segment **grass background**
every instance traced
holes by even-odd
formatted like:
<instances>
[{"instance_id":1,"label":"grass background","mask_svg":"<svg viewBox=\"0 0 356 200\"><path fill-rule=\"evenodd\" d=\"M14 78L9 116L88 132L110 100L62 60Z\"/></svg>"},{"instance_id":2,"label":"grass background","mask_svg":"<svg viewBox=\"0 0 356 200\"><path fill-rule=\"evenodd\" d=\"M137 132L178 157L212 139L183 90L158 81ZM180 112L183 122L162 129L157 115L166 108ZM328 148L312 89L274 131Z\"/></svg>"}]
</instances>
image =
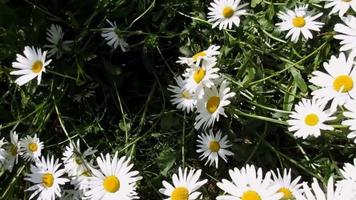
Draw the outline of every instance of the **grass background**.
<instances>
[{"instance_id":1,"label":"grass background","mask_svg":"<svg viewBox=\"0 0 356 200\"><path fill-rule=\"evenodd\" d=\"M328 13L322 7L325 3L317 0L307 1L292 1L252 0L249 6L249 15L242 17L241 27L230 30L211 29L211 25L206 20L207 6L212 1L186 0L104 0L68 1L52 0L44 1L0 0L0 122L2 126L0 136L8 138L10 130L16 130L21 136L37 133L45 146L43 155L53 155L60 158L69 136L97 149L99 153L112 153L119 150L120 155L131 156L135 167L144 178L139 184L138 191L142 199L161 199L159 192L162 180L171 180L171 176L179 166L202 168L204 177L210 180L203 189L204 199L214 199L219 193L216 182L228 176L227 170L248 163L262 167L265 171L276 168L293 168L293 176L302 175L305 182L315 177L324 182L332 174L338 174L338 166L351 161L354 156L355 147L352 141L346 138L347 129L337 121L332 122L339 129L325 133L317 139L297 140L287 131L286 120L295 103L308 95L313 88L308 82L311 72L318 68L334 54L338 54L339 44L332 37L334 24L340 20L337 16L328 17L324 15L321 20L327 24L313 40L294 44L283 39L284 34L277 31L274 24L278 22L277 12L301 3L307 3L318 12ZM212 44L221 45L221 53L218 64L223 76L231 82L232 91L238 93L227 111L229 117L216 124L215 129L219 128L229 136L234 154L227 164L220 160L219 170L206 166L199 160L195 148L198 131L194 130L194 114L186 115L171 105L168 84L174 84L173 77L182 73L185 68L175 63L179 56L188 56L205 49ZM18 87L9 73L17 53L21 53L25 45L43 47L47 42L45 38L46 30L52 23L60 25L65 32L64 40L73 40L72 50L58 60L53 60L38 87L35 80L23 87ZM30 168L21 161L10 174L2 172L0 176L0 199L24 199L30 196L22 191L31 185L22 178ZM108 27L105 19L115 21L129 44L129 51L112 50L100 35L100 28Z\"/></svg>"}]
</instances>

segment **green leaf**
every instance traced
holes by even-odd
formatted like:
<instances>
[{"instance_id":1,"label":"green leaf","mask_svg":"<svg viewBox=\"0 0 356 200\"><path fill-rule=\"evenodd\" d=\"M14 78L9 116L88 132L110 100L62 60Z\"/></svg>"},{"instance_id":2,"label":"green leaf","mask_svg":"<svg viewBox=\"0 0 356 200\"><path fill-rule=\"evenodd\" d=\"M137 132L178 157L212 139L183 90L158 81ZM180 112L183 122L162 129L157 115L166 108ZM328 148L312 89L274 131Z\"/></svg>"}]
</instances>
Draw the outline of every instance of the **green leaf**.
<instances>
[{"instance_id":1,"label":"green leaf","mask_svg":"<svg viewBox=\"0 0 356 200\"><path fill-rule=\"evenodd\" d=\"M296 82L292 81L290 81L290 85L289 83L287 90L289 92L286 92L283 101L283 110L290 111L292 110L294 103L296 93L297 89Z\"/></svg>"},{"instance_id":2,"label":"green leaf","mask_svg":"<svg viewBox=\"0 0 356 200\"><path fill-rule=\"evenodd\" d=\"M294 68L291 68L290 71L293 77L297 87L304 93L308 91L307 86L299 70Z\"/></svg>"},{"instance_id":3,"label":"green leaf","mask_svg":"<svg viewBox=\"0 0 356 200\"><path fill-rule=\"evenodd\" d=\"M255 7L263 1L261 0L252 0L251 3L251 7L254 8Z\"/></svg>"},{"instance_id":4,"label":"green leaf","mask_svg":"<svg viewBox=\"0 0 356 200\"><path fill-rule=\"evenodd\" d=\"M161 172L160 173L165 176L167 175L167 173L172 167L176 160L176 152L172 149L166 149L162 151L157 159L157 162L161 170Z\"/></svg>"}]
</instances>

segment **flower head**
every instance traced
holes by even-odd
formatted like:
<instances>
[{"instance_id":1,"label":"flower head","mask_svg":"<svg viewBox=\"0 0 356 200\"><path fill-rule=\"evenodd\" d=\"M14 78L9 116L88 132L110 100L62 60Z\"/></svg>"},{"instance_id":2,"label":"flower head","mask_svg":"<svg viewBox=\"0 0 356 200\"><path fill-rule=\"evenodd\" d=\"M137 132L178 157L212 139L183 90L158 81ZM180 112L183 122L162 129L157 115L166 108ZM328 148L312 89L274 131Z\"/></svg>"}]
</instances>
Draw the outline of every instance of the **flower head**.
<instances>
[{"instance_id":1,"label":"flower head","mask_svg":"<svg viewBox=\"0 0 356 200\"><path fill-rule=\"evenodd\" d=\"M293 10L287 10L283 12L278 13L278 17L283 21L281 22L276 24L282 32L283 31L288 31L286 38L287 38L291 37L291 41L296 42L298 41L300 34L302 34L306 40L314 38L311 32L311 30L316 31L320 31L320 29L323 25L324 23L316 21L316 19L323 15L322 14L322 13L317 14L313 16L308 10L307 11L308 6L299 6L301 7L297 7Z\"/></svg>"},{"instance_id":2,"label":"flower head","mask_svg":"<svg viewBox=\"0 0 356 200\"><path fill-rule=\"evenodd\" d=\"M116 22L112 22L108 20L107 21L111 27L109 28L103 28L102 31L101 35L106 41L107 39L107 44L113 48L114 49L115 49L120 45L121 50L124 52L127 50L128 46L128 45L124 39L117 33L118 29Z\"/></svg>"},{"instance_id":3,"label":"flower head","mask_svg":"<svg viewBox=\"0 0 356 200\"><path fill-rule=\"evenodd\" d=\"M37 83L40 84L42 76L42 72L45 72L45 67L52 61L50 60L46 61L46 57L47 51L42 52L41 48L36 50L34 47L25 46L24 53L25 57L19 54L17 54L16 62L13 62L12 65L14 68L19 69L14 71L10 72L11 75L20 75L20 77L15 80L16 83L21 86L25 84L30 81L36 77L37 77Z\"/></svg>"},{"instance_id":4,"label":"flower head","mask_svg":"<svg viewBox=\"0 0 356 200\"><path fill-rule=\"evenodd\" d=\"M179 167L178 174L174 174L172 178L173 182L173 185L165 181L162 182L164 188L159 189L159 192L170 198L165 198L165 200L194 200L199 198L201 194L201 192L196 191L208 181L206 179L199 181L201 174L201 170L189 169L189 173L187 168L184 169L184 171L180 168Z\"/></svg>"},{"instance_id":5,"label":"flower head","mask_svg":"<svg viewBox=\"0 0 356 200\"><path fill-rule=\"evenodd\" d=\"M245 15L246 15L247 11L243 8L247 6L249 4L241 4L240 6L240 0L213 0L215 1L211 3L209 8L208 8L210 12L208 14L208 21L213 23L213 28L217 27L218 26L220 30L228 28L228 29L232 29L233 24L234 25L239 28L240 22L240 16Z\"/></svg>"},{"instance_id":6,"label":"flower head","mask_svg":"<svg viewBox=\"0 0 356 200\"><path fill-rule=\"evenodd\" d=\"M207 160L205 164L209 163L210 167L215 161L215 167L218 168L218 162L220 156L226 163L227 161L226 155L227 156L231 156L235 154L230 151L226 149L232 146L229 142L229 141L226 134L223 138L221 131L217 131L215 135L212 130L209 130L209 134L204 133L200 135L198 135L198 138L197 153L201 153L200 158L202 160L206 158L207 158Z\"/></svg>"},{"instance_id":7,"label":"flower head","mask_svg":"<svg viewBox=\"0 0 356 200\"><path fill-rule=\"evenodd\" d=\"M46 160L43 156L35 165L31 165L30 173L26 175L25 180L32 182L34 185L28 188L26 191L34 191L30 196L30 200L31 199L38 195L37 199L42 200L54 200L58 197L61 197L61 190L60 186L64 184L70 180L61 177L64 175L65 171L64 169L59 169L61 166L58 161L58 159L54 160L54 157L48 157L48 155Z\"/></svg>"}]
</instances>

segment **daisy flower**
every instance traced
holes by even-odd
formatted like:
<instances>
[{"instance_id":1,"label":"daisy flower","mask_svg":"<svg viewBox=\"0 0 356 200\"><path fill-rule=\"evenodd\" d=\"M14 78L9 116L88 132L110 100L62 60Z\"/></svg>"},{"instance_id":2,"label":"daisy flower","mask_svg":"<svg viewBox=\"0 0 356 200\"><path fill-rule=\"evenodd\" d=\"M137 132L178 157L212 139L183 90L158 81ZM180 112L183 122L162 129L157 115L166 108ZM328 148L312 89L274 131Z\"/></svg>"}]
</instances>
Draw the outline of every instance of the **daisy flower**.
<instances>
[{"instance_id":1,"label":"daisy flower","mask_svg":"<svg viewBox=\"0 0 356 200\"><path fill-rule=\"evenodd\" d=\"M60 185L63 185L70 180L62 177L65 172L65 169L58 169L62 166L60 165L58 159L54 159L53 155L50 159L47 155L47 160L42 156L39 160L35 165L31 165L31 170L30 168L31 173L27 174L24 179L33 183L34 185L25 190L28 191L33 191L29 198L31 199L38 195L37 200L55 200L56 197L61 197L61 190Z\"/></svg>"},{"instance_id":2,"label":"daisy flower","mask_svg":"<svg viewBox=\"0 0 356 200\"><path fill-rule=\"evenodd\" d=\"M69 44L73 42L71 41L63 41L63 38L64 34L62 29L61 26L52 24L48 30L47 29L46 37L47 41L51 44L43 46L49 49L48 56L51 57L55 55L58 60L62 55L64 50L65 51L70 51L70 49Z\"/></svg>"},{"instance_id":3,"label":"daisy flower","mask_svg":"<svg viewBox=\"0 0 356 200\"><path fill-rule=\"evenodd\" d=\"M356 159L353 160L353 164L351 163L345 163L343 167L340 171L344 179L340 181L339 180L337 184L341 189L341 194L347 194L348 198L344 198L341 200L348 199L352 200L356 199Z\"/></svg>"},{"instance_id":4,"label":"daisy flower","mask_svg":"<svg viewBox=\"0 0 356 200\"><path fill-rule=\"evenodd\" d=\"M292 180L291 175L291 170L284 169L283 171L283 175L282 176L278 168L277 170L277 174L276 174L272 171L273 180L272 181L271 185L274 185L279 188L278 192L283 194L283 196L281 200L287 200L292 199L299 200L303 197L301 197L302 193L301 186L302 188L302 184L300 183L299 182L301 178L300 176Z\"/></svg>"},{"instance_id":5,"label":"daisy flower","mask_svg":"<svg viewBox=\"0 0 356 200\"><path fill-rule=\"evenodd\" d=\"M202 160L206 158L207 158L205 165L209 163L210 167L215 161L215 167L218 168L218 162L220 156L226 163L227 161L226 155L227 156L231 156L235 154L230 151L226 149L232 146L229 142L229 141L226 134L223 138L220 130L215 135L212 130L209 130L209 134L204 133L200 135L198 135L198 146L197 144L198 149L196 151L197 153L201 153L200 158Z\"/></svg>"},{"instance_id":6,"label":"daisy flower","mask_svg":"<svg viewBox=\"0 0 356 200\"><path fill-rule=\"evenodd\" d=\"M216 28L218 25L220 30L228 28L228 29L232 29L233 24L237 27L239 27L240 23L240 16L245 15L247 14L246 9L242 9L248 5L248 3L247 3L240 5L240 0L213 0L215 1L211 3L209 8L208 8L210 12L208 14L208 21L213 23L212 28Z\"/></svg>"},{"instance_id":7,"label":"daisy flower","mask_svg":"<svg viewBox=\"0 0 356 200\"><path fill-rule=\"evenodd\" d=\"M224 111L224 107L230 104L229 98L235 96L235 92L230 92L230 88L228 86L228 82L224 80L220 85L219 90L214 86L205 89L205 93L203 99L198 100L197 105L197 111L198 113L195 120L195 128L198 129L202 126L205 130L207 127L211 127L214 125L215 121L219 121L220 114L226 117L226 115Z\"/></svg>"},{"instance_id":8,"label":"daisy flower","mask_svg":"<svg viewBox=\"0 0 356 200\"><path fill-rule=\"evenodd\" d=\"M179 109L187 112L188 113L189 113L194 110L196 103L196 99L194 98L194 94L185 89L185 85L184 80L180 77L182 76L179 76L175 78L175 80L178 86L173 85L169 85L169 86L168 90L174 93L171 100L172 104L177 105L177 109Z\"/></svg>"},{"instance_id":9,"label":"daisy flower","mask_svg":"<svg viewBox=\"0 0 356 200\"><path fill-rule=\"evenodd\" d=\"M143 178L137 175L140 173L137 171L130 171L134 164L129 164L129 160L125 157L118 158L118 152L116 152L112 159L109 153L105 155L107 156L102 155L96 159L98 165L100 169L98 170L93 169L92 172L93 176L89 178L88 188L84 191L84 195L86 199L93 199L97 200L102 199L102 200L123 199L121 200L138 199L136 191L136 182Z\"/></svg>"},{"instance_id":10,"label":"daisy flower","mask_svg":"<svg viewBox=\"0 0 356 200\"><path fill-rule=\"evenodd\" d=\"M205 65L199 66L194 64L190 66L187 70L185 74L182 75L187 78L184 81L185 89L189 91L190 93L194 93L195 94L195 98L202 98L204 94L204 87L211 88L214 84L213 80L219 78L219 76L217 73L220 69L215 67L216 63L217 62L212 62L207 65Z\"/></svg>"},{"instance_id":11,"label":"daisy flower","mask_svg":"<svg viewBox=\"0 0 356 200\"><path fill-rule=\"evenodd\" d=\"M334 39L341 40L340 44L342 45L340 49L340 51L346 51L351 50L355 52L356 50L356 17L350 15L347 17L343 18L343 20L345 24L339 23L336 24L334 28L334 30L336 33L337 34L333 37L336 38ZM356 0L352 1L356 4Z\"/></svg>"},{"instance_id":12,"label":"daisy flower","mask_svg":"<svg viewBox=\"0 0 356 200\"><path fill-rule=\"evenodd\" d=\"M20 77L15 80L16 83L21 86L30 81L36 77L37 77L37 83L40 84L42 75L42 72L45 72L45 67L52 61L50 60L46 61L46 57L47 51L42 52L41 48L36 50L34 47L25 46L24 53L25 57L19 54L17 54L16 62L13 62L12 65L15 68L20 69L15 71L10 72L11 75L20 75Z\"/></svg>"},{"instance_id":13,"label":"daisy flower","mask_svg":"<svg viewBox=\"0 0 356 200\"><path fill-rule=\"evenodd\" d=\"M300 137L304 139L310 136L318 137L321 133L321 130L333 130L333 127L328 125L324 124L324 122L335 119L335 117L330 117L333 113L324 109L326 105L323 101L313 98L312 100L308 99L303 99L295 106L295 110L289 115L290 119L287 121L290 127L288 129L289 131L294 132L294 136L300 138Z\"/></svg>"},{"instance_id":14,"label":"daisy flower","mask_svg":"<svg viewBox=\"0 0 356 200\"><path fill-rule=\"evenodd\" d=\"M69 176L79 176L85 173L89 170L88 167L90 167L89 163L86 161L87 157L88 157L95 154L96 150L94 150L90 147L82 153L81 152L80 145L80 141L78 140L77 139L76 143L71 143L70 142L68 146L66 146L66 150L64 151L62 160L64 165L65 169Z\"/></svg>"},{"instance_id":15,"label":"daisy flower","mask_svg":"<svg viewBox=\"0 0 356 200\"><path fill-rule=\"evenodd\" d=\"M350 7L355 11L356 11L356 1L354 0L324 0L328 2L325 4L325 8L329 8L333 7L333 8L329 14L331 15L331 14L339 12L339 17L341 17L348 11Z\"/></svg>"},{"instance_id":16,"label":"daisy flower","mask_svg":"<svg viewBox=\"0 0 356 200\"><path fill-rule=\"evenodd\" d=\"M107 39L107 44L113 48L114 49L115 49L120 45L121 50L124 52L127 50L128 46L128 45L124 39L118 34L118 28L115 21L113 23L108 20L106 20L109 24L112 27L108 28L103 28L102 31L101 35L106 41Z\"/></svg>"},{"instance_id":17,"label":"daisy flower","mask_svg":"<svg viewBox=\"0 0 356 200\"><path fill-rule=\"evenodd\" d=\"M164 188L159 189L159 192L163 194L168 197L163 198L165 199L163 200L194 200L199 198L201 194L201 192L196 191L207 182L207 178L201 181L199 181L201 174L201 170L189 169L189 173L187 168L184 169L184 173L180 167L177 174L179 175L175 174L172 177L173 185L172 185L166 181L161 182L163 183Z\"/></svg>"},{"instance_id":18,"label":"daisy flower","mask_svg":"<svg viewBox=\"0 0 356 200\"><path fill-rule=\"evenodd\" d=\"M8 143L5 141L5 138L2 138L0 141L0 164L4 162L6 154L6 152L4 148L2 147Z\"/></svg>"},{"instance_id":19,"label":"daisy flower","mask_svg":"<svg viewBox=\"0 0 356 200\"><path fill-rule=\"evenodd\" d=\"M343 105L348 102L353 98L356 99L356 87L354 87L354 83L356 83L356 69L353 65L353 58L350 57L347 59L344 53L340 53L339 57L332 56L328 63L326 61L323 65L327 73L319 71L314 71L313 74L314 75L310 80L310 82L322 88L316 90L312 92L312 95L317 98L322 99L326 101L332 100L331 109L334 111L338 105Z\"/></svg>"},{"instance_id":20,"label":"daisy flower","mask_svg":"<svg viewBox=\"0 0 356 200\"><path fill-rule=\"evenodd\" d=\"M281 22L276 24L281 31L288 31L286 38L287 38L291 37L291 41L296 42L298 41L300 34L302 34L306 40L314 38L311 32L311 30L316 31L320 31L320 29L323 25L324 23L316 21L316 19L323 15L322 14L322 13L317 14L313 16L312 15L307 9L308 7L307 5L305 6L296 7L293 12L293 10L286 10L286 12L280 12L278 13L278 17L283 21Z\"/></svg>"},{"instance_id":21,"label":"daisy flower","mask_svg":"<svg viewBox=\"0 0 356 200\"><path fill-rule=\"evenodd\" d=\"M302 199L303 200L347 200L345 199L341 199L340 196L340 188L336 187L338 188L334 189L334 184L333 177L330 177L327 184L327 193L325 194L315 178L313 178L313 182L311 185L311 189L304 181L303 186L304 195Z\"/></svg>"},{"instance_id":22,"label":"daisy flower","mask_svg":"<svg viewBox=\"0 0 356 200\"><path fill-rule=\"evenodd\" d=\"M356 101L352 100L354 101L349 101L348 103L344 105L345 107L348 111L343 112L343 114L345 117L352 118L343 121L342 124L345 125L349 126L349 128L352 132L349 133L347 137L351 139L354 139L354 143L356 143Z\"/></svg>"},{"instance_id":23,"label":"daisy flower","mask_svg":"<svg viewBox=\"0 0 356 200\"><path fill-rule=\"evenodd\" d=\"M229 174L232 180L231 181L224 179L222 181L217 183L217 186L224 191L227 195L221 195L216 198L218 200L278 200L282 198L283 194L278 192L279 188L275 185L270 185L271 181L271 173L269 172L266 173L265 177L263 177L262 169L258 167L257 172L253 165L246 165L246 167L243 167L239 170L238 168L234 168L234 170L229 170Z\"/></svg>"},{"instance_id":24,"label":"daisy flower","mask_svg":"<svg viewBox=\"0 0 356 200\"><path fill-rule=\"evenodd\" d=\"M40 142L40 141L36 134L35 135L34 137L29 136L25 136L27 137L21 139L19 143L20 145L20 153L25 160L30 161L37 161L38 159L41 155L41 151L43 148L43 142Z\"/></svg>"},{"instance_id":25,"label":"daisy flower","mask_svg":"<svg viewBox=\"0 0 356 200\"><path fill-rule=\"evenodd\" d=\"M213 62L216 62L217 58L216 57L221 53L217 50L219 50L220 46L212 45L208 47L208 49L201 51L195 54L191 57L179 57L179 59L177 62L177 63L191 65L195 63L197 63L199 64L202 59L204 61L203 65L206 65Z\"/></svg>"},{"instance_id":26,"label":"daisy flower","mask_svg":"<svg viewBox=\"0 0 356 200\"><path fill-rule=\"evenodd\" d=\"M10 132L10 143L7 144L6 152L5 157L4 165L5 169L11 172L13 170L14 164L15 166L18 162L18 157L20 153L20 146L18 136L16 133L16 131L12 132Z\"/></svg>"}]
</instances>

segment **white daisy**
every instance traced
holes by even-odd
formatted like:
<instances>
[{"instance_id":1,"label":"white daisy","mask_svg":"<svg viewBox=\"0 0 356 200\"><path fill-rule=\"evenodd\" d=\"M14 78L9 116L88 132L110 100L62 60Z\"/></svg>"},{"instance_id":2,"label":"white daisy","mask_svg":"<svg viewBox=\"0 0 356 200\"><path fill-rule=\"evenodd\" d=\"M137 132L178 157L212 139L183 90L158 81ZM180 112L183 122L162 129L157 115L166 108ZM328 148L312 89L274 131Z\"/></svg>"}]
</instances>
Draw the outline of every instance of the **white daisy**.
<instances>
[{"instance_id":1,"label":"white daisy","mask_svg":"<svg viewBox=\"0 0 356 200\"><path fill-rule=\"evenodd\" d=\"M297 42L301 33L303 33L302 34L306 40L314 38L310 30L316 31L320 31L320 29L323 25L324 23L316 21L316 19L323 15L322 14L322 13L312 16L312 12L311 14L308 10L307 11L308 5L305 6L296 7L293 12L293 10L286 10L286 12L280 12L278 13L278 17L283 21L281 22L276 24L281 31L288 31L286 38L289 38L291 35L291 41L296 42Z\"/></svg>"},{"instance_id":2,"label":"white daisy","mask_svg":"<svg viewBox=\"0 0 356 200\"><path fill-rule=\"evenodd\" d=\"M232 146L229 142L229 141L226 134L222 139L222 134L220 130L215 135L212 130L209 130L209 134L203 133L197 137L200 138L197 140L198 144L197 146L198 148L196 151L197 153L201 153L200 158L202 160L206 158L207 158L205 165L209 163L210 167L215 161L215 167L218 168L218 161L220 156L226 163L227 161L226 155L227 156L231 156L235 154L230 151L226 149Z\"/></svg>"},{"instance_id":3,"label":"white daisy","mask_svg":"<svg viewBox=\"0 0 356 200\"><path fill-rule=\"evenodd\" d=\"M48 56L51 57L55 55L58 60L62 55L64 50L65 51L70 51L70 49L69 44L73 42L71 41L63 41L63 38L64 34L62 29L61 26L52 24L48 30L47 29L46 37L47 41L51 43L51 44L43 46L46 48L49 48Z\"/></svg>"},{"instance_id":4,"label":"white daisy","mask_svg":"<svg viewBox=\"0 0 356 200\"><path fill-rule=\"evenodd\" d=\"M42 52L41 48L36 50L34 47L25 46L24 53L25 57L19 54L17 54L16 62L13 62L12 65L15 68L20 69L15 71L10 72L11 75L20 75L20 77L15 80L16 83L21 86L28 82L36 77L37 77L37 83L40 84L42 75L42 72L45 72L45 67L52 61L50 60L46 61L46 55L47 51Z\"/></svg>"},{"instance_id":5,"label":"white daisy","mask_svg":"<svg viewBox=\"0 0 356 200\"><path fill-rule=\"evenodd\" d=\"M201 192L197 191L198 189L204 185L207 181L207 179L205 179L201 181L199 181L201 174L201 170L190 169L188 173L188 168L184 168L184 173L180 167L177 174L179 175L175 174L172 177L173 185L172 185L166 181L161 182L163 183L164 188L159 189L159 192L163 194L168 197L163 198L165 199L163 200L193 200L197 199L201 196Z\"/></svg>"},{"instance_id":6,"label":"white daisy","mask_svg":"<svg viewBox=\"0 0 356 200\"><path fill-rule=\"evenodd\" d=\"M189 113L194 110L196 103L196 99L194 98L194 94L185 89L185 87L184 80L179 76L175 78L175 79L178 86L173 85L169 85L169 86L168 90L174 93L171 100L172 104L177 105L177 109L179 109L187 112L188 113Z\"/></svg>"},{"instance_id":7,"label":"white daisy","mask_svg":"<svg viewBox=\"0 0 356 200\"><path fill-rule=\"evenodd\" d=\"M109 24L112 27L108 28L103 28L102 31L101 35L106 41L107 39L107 44L113 48L114 49L115 49L120 45L121 50L124 52L127 50L128 46L128 45L124 39L118 34L118 28L115 21L113 23L108 20L106 20Z\"/></svg>"},{"instance_id":8,"label":"white daisy","mask_svg":"<svg viewBox=\"0 0 356 200\"><path fill-rule=\"evenodd\" d=\"M333 8L330 13L330 15L334 13L335 13L339 12L339 16L341 17L348 11L350 7L355 11L356 11L356 1L354 0L325 0L325 1L329 2L325 4L325 8L329 8L333 7Z\"/></svg>"},{"instance_id":9,"label":"white daisy","mask_svg":"<svg viewBox=\"0 0 356 200\"><path fill-rule=\"evenodd\" d=\"M37 135L36 133L34 137L29 136L29 135L24 138L21 139L19 143L20 145L20 152L23 158L28 161L37 161L38 159L41 155L41 151L43 148L43 142L40 142L39 137L38 139Z\"/></svg>"},{"instance_id":10,"label":"white daisy","mask_svg":"<svg viewBox=\"0 0 356 200\"><path fill-rule=\"evenodd\" d=\"M20 154L20 146L18 136L15 131L12 132L10 132L10 143L7 144L5 158L4 165L5 169L11 172L12 171L14 166L18 163L18 157Z\"/></svg>"},{"instance_id":11,"label":"white daisy","mask_svg":"<svg viewBox=\"0 0 356 200\"><path fill-rule=\"evenodd\" d=\"M325 194L322 189L319 185L317 180L314 178L313 177L313 182L311 185L311 189L306 182L303 183L303 187L304 195L302 199L303 200L347 200L345 199L341 199L340 196L340 188L336 187L338 188L334 189L334 184L333 177L330 177L328 181L327 188L327 193Z\"/></svg>"},{"instance_id":12,"label":"white daisy","mask_svg":"<svg viewBox=\"0 0 356 200\"><path fill-rule=\"evenodd\" d=\"M356 158L355 160L354 158L353 163L345 163L343 167L340 171L343 177L343 179L337 182L337 186L342 189L340 189L340 196L342 196L344 197L340 199L342 200L346 200L345 199L349 200L353 200L356 199Z\"/></svg>"},{"instance_id":13,"label":"white daisy","mask_svg":"<svg viewBox=\"0 0 356 200\"><path fill-rule=\"evenodd\" d=\"M283 175L281 175L279 169L277 169L277 175L272 171L273 180L272 181L271 185L274 185L279 188L277 192L283 193L283 196L281 200L287 200L292 199L299 200L301 199L302 192L301 188L302 184L298 182L300 181L301 177L299 176L293 180L292 181L291 174L291 170L284 169L283 171Z\"/></svg>"},{"instance_id":14,"label":"white daisy","mask_svg":"<svg viewBox=\"0 0 356 200\"><path fill-rule=\"evenodd\" d=\"M199 66L195 64L191 65L186 71L186 73L182 75L187 78L184 81L184 85L186 90L187 90L191 93L195 93L195 98L199 99L203 97L204 93L204 87L211 88L214 84L213 80L219 78L218 72L219 68L215 67L216 63L215 61L205 65Z\"/></svg>"},{"instance_id":15,"label":"white daisy","mask_svg":"<svg viewBox=\"0 0 356 200\"><path fill-rule=\"evenodd\" d=\"M202 51L195 54L191 57L179 57L179 59L177 62L177 63L191 65L195 63L199 65L201 60L205 61L201 64L204 65L208 65L209 63L216 62L217 58L216 57L221 53L217 50L219 50L220 46L212 45L208 47L208 49Z\"/></svg>"},{"instance_id":16,"label":"white daisy","mask_svg":"<svg viewBox=\"0 0 356 200\"><path fill-rule=\"evenodd\" d=\"M47 155L47 160L42 156L40 160L35 165L31 165L31 170L30 168L31 173L27 174L24 179L31 182L36 184L25 190L28 191L33 191L29 199L31 199L38 195L37 200L55 200L56 197L61 197L61 190L60 185L63 185L70 180L60 177L65 173L65 169L59 169L61 165L57 158L55 161L53 155L50 159Z\"/></svg>"},{"instance_id":17,"label":"white daisy","mask_svg":"<svg viewBox=\"0 0 356 200\"><path fill-rule=\"evenodd\" d=\"M2 138L0 141L0 163L1 165L4 161L6 156L6 150L2 147L8 143L5 141L5 138Z\"/></svg>"},{"instance_id":18,"label":"white daisy","mask_svg":"<svg viewBox=\"0 0 356 200\"><path fill-rule=\"evenodd\" d=\"M109 153L104 157L101 153L101 157L96 158L100 170L93 169L92 172L93 176L88 178L90 179L87 190L83 192L86 198L86 199L105 200L109 200L118 199L123 200L138 199L136 191L136 182L143 178L137 175L140 173L137 171L130 171L134 165L129 163L130 160L125 158L125 156L118 159L118 153L117 151L112 159Z\"/></svg>"},{"instance_id":19,"label":"white daisy","mask_svg":"<svg viewBox=\"0 0 356 200\"><path fill-rule=\"evenodd\" d=\"M75 176L73 177L79 176L88 171L90 167L90 163L88 162L87 161L87 157L88 157L95 154L96 150L94 150L90 147L82 153L81 152L80 145L80 141L78 140L77 139L76 143L71 143L70 142L68 146L66 146L66 150L64 151L62 160L64 165L65 169L69 176Z\"/></svg>"},{"instance_id":20,"label":"white daisy","mask_svg":"<svg viewBox=\"0 0 356 200\"><path fill-rule=\"evenodd\" d=\"M350 119L345 120L341 123L344 125L347 125L351 131L348 135L347 137L353 139L354 139L354 143L356 143L356 101L352 100L354 101L349 101L348 103L344 105L345 107L348 111L343 112L343 114L345 117L352 118Z\"/></svg>"},{"instance_id":21,"label":"white daisy","mask_svg":"<svg viewBox=\"0 0 356 200\"><path fill-rule=\"evenodd\" d=\"M220 85L219 90L215 87L215 85L210 88L205 88L205 93L203 99L198 100L197 105L197 111L198 113L195 120L195 128L198 129L202 126L205 130L207 127L211 127L214 125L215 121L219 121L220 114L226 117L226 115L224 111L224 107L230 104L229 98L235 96L235 92L230 92L230 88L228 86L228 82L224 80Z\"/></svg>"},{"instance_id":22,"label":"white daisy","mask_svg":"<svg viewBox=\"0 0 356 200\"><path fill-rule=\"evenodd\" d=\"M221 195L216 198L218 200L278 200L282 198L283 194L277 192L279 188L275 185L270 185L271 181L271 173L269 172L266 173L265 177L263 177L262 169L258 167L257 172L253 165L246 165L246 167L243 167L239 170L238 168L234 168L234 170L229 170L229 174L232 180L231 181L224 179L216 185L226 193L226 195Z\"/></svg>"},{"instance_id":23,"label":"white daisy","mask_svg":"<svg viewBox=\"0 0 356 200\"><path fill-rule=\"evenodd\" d=\"M345 24L339 23L336 24L333 30L337 32L334 38L342 41L339 43L343 46L340 47L340 51L346 51L350 50L356 52L356 17L350 15L347 17L343 18L343 20ZM356 5L356 0L354 0L353 1Z\"/></svg>"},{"instance_id":24,"label":"white daisy","mask_svg":"<svg viewBox=\"0 0 356 200\"><path fill-rule=\"evenodd\" d=\"M247 3L240 5L240 0L214 0L214 2L210 3L210 7L208 8L210 12L208 14L208 21L213 23L212 28L216 28L218 25L220 30L228 28L228 29L232 29L233 24L237 27L239 27L240 23L240 16L245 15L247 13L246 9L242 9L248 5L248 3Z\"/></svg>"},{"instance_id":25,"label":"white daisy","mask_svg":"<svg viewBox=\"0 0 356 200\"><path fill-rule=\"evenodd\" d=\"M319 137L321 133L321 130L333 130L333 127L328 125L324 124L324 122L335 119L335 117L330 117L333 113L324 109L326 105L323 101L313 98L312 100L308 99L302 99L295 107L293 112L289 115L290 119L287 121L290 127L288 129L289 131L294 132L294 136L300 138L306 139L309 136Z\"/></svg>"},{"instance_id":26,"label":"white daisy","mask_svg":"<svg viewBox=\"0 0 356 200\"><path fill-rule=\"evenodd\" d=\"M353 98L356 99L356 87L354 87L356 80L356 69L353 65L353 58L346 58L344 53L340 53L339 57L332 56L328 63L325 61L323 65L327 73L319 71L314 71L313 74L314 76L309 80L314 84L322 88L313 91L312 94L314 97L322 99L326 101L332 100L331 109L334 111L338 105L343 105L349 101Z\"/></svg>"}]
</instances>

